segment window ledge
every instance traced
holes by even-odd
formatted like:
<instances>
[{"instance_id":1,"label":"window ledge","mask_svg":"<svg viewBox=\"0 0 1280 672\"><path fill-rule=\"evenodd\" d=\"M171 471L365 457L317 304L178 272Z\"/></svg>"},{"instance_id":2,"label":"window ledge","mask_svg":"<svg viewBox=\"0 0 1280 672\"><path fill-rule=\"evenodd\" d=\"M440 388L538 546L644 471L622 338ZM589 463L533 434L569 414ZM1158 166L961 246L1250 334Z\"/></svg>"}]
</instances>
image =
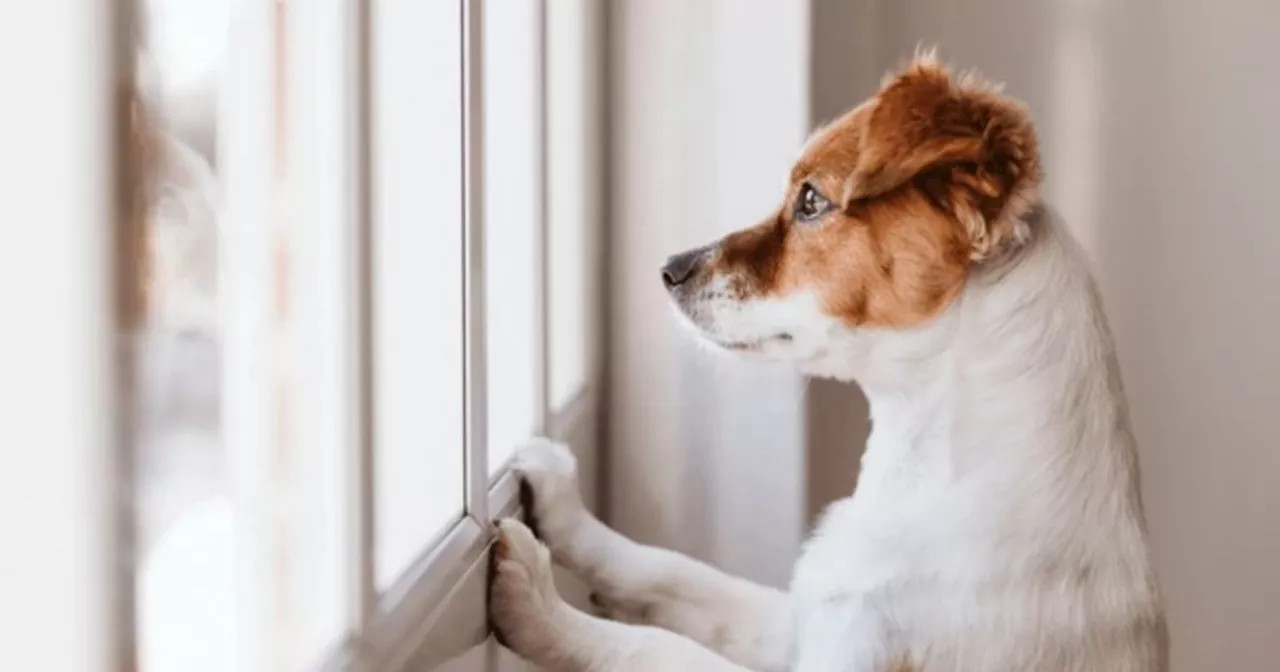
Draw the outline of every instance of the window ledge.
<instances>
[{"instance_id":1,"label":"window ledge","mask_svg":"<svg viewBox=\"0 0 1280 672\"><path fill-rule=\"evenodd\" d=\"M429 670L482 643L488 635L485 592L487 588L488 551L493 539L491 520L519 514L519 478L505 466L494 477L487 492L487 521L468 514L460 520L380 598L378 608L363 639L349 644L329 660L323 669L398 672L408 669ZM574 439L593 416L596 400L592 390L585 389L550 420L549 435L569 442L577 454L594 448Z\"/></svg>"}]
</instances>

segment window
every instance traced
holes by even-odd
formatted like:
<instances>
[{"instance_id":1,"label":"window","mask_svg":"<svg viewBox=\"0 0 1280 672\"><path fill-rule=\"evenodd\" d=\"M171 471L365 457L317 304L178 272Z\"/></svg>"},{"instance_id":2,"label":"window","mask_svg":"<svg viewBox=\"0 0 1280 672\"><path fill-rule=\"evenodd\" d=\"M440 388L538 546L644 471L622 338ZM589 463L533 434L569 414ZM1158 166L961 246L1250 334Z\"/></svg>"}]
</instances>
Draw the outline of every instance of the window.
<instances>
[{"instance_id":1,"label":"window","mask_svg":"<svg viewBox=\"0 0 1280 672\"><path fill-rule=\"evenodd\" d=\"M489 6L483 18L484 162L485 262L488 395L488 465L491 472L499 471L519 441L539 431L544 426L541 352L545 337L541 317L544 292L543 233L542 98L540 88L540 14L538 2L520 2Z\"/></svg>"},{"instance_id":2,"label":"window","mask_svg":"<svg viewBox=\"0 0 1280 672\"><path fill-rule=\"evenodd\" d=\"M144 29L137 47L137 96L130 136L143 203L140 212L142 314L135 331L136 411L134 450L139 552L135 573L138 666L143 670L307 669L334 650L348 628L349 539L344 513L353 493L346 483L349 382L342 347L344 226L341 192L340 152L323 111L341 100L342 61L324 55L324 39L302 28L323 21L319 11L304 3L150 0L139 7ZM333 76L315 78L327 63Z\"/></svg>"},{"instance_id":3,"label":"window","mask_svg":"<svg viewBox=\"0 0 1280 672\"><path fill-rule=\"evenodd\" d=\"M567 431L563 418L590 417L589 294L584 285L590 236L586 139L583 67L587 9L576 3L489 3L482 17L479 0L315 2L230 0L48 0L61 9L42 18L41 33L97 36L66 50L74 65L49 78L64 95L57 115L27 120L55 142L59 170L35 178L86 196L59 204L35 263L65 271L66 291L48 303L75 319L33 318L32 324L68 329L29 348L77 365L56 370L65 389L33 400L47 414L85 418L84 431L63 430L68 445L91 447L92 460L50 451L50 470L75 462L66 532L84 532L75 520L93 520L97 546L79 554L94 581L74 585L99 600L84 613L128 615L96 622L98 669L135 668L144 672L318 669L395 670L441 659L434 627L466 617L483 633L483 595L468 578L482 575L491 519L517 507L515 482L502 468L515 446L535 433ZM110 592L113 552L134 549L118 596ZM113 60L111 26L130 26L118 37L128 56ZM117 340L126 346L123 367L111 369L109 353ZM550 48L551 35L567 28L569 50ZM125 197L112 230L111 193ZM105 169L113 150L122 158L118 175ZM108 440L117 421L126 439L118 446ZM568 102L547 99L558 81ZM70 413L62 398L78 400L80 415ZM126 107L111 104L116 91L126 92Z\"/></svg>"},{"instance_id":4,"label":"window","mask_svg":"<svg viewBox=\"0 0 1280 672\"><path fill-rule=\"evenodd\" d=\"M590 141L598 130L591 127L598 116L589 97L590 78L599 74L590 68L588 34L590 2L522 2L491 6L485 11L483 44L486 313L488 372L488 465L491 473L499 473L520 441L551 429L555 419L573 407L587 387L589 355L588 307L593 303L587 272L591 262L588 218L596 206L601 184L587 171L593 160Z\"/></svg>"},{"instance_id":5,"label":"window","mask_svg":"<svg viewBox=\"0 0 1280 672\"><path fill-rule=\"evenodd\" d=\"M372 253L371 257L373 313L372 333L374 433L376 574L380 590L389 587L425 550L431 541L464 514L464 284L462 14L461 3L380 1L372 4ZM432 31L434 39L422 40L423 32Z\"/></svg>"},{"instance_id":6,"label":"window","mask_svg":"<svg viewBox=\"0 0 1280 672\"><path fill-rule=\"evenodd\" d=\"M545 101L546 233L546 277L548 337L548 400L550 409L562 410L573 406L588 385L591 358L590 307L597 304L594 291L601 283L590 274L596 257L589 251L597 245L591 234L599 229L590 222L599 210L604 185L598 174L593 174L600 115L593 105L594 84L602 74L599 68L600 59L586 57L593 51L591 25L596 7L588 3L546 2L543 97Z\"/></svg>"}]
</instances>

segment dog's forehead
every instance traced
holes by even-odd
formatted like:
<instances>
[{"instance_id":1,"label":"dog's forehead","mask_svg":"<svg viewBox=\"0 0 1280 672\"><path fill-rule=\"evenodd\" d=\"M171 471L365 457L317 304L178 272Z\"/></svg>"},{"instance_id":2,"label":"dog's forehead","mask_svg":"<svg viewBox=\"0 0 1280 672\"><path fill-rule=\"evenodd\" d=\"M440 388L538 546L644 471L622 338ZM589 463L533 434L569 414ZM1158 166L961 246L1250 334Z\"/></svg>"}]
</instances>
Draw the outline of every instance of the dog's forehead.
<instances>
[{"instance_id":1,"label":"dog's forehead","mask_svg":"<svg viewBox=\"0 0 1280 672\"><path fill-rule=\"evenodd\" d=\"M853 171L857 162L865 120L875 102L872 98L815 131L807 141L788 175L788 182L793 185L816 174L822 177L843 176Z\"/></svg>"}]
</instances>

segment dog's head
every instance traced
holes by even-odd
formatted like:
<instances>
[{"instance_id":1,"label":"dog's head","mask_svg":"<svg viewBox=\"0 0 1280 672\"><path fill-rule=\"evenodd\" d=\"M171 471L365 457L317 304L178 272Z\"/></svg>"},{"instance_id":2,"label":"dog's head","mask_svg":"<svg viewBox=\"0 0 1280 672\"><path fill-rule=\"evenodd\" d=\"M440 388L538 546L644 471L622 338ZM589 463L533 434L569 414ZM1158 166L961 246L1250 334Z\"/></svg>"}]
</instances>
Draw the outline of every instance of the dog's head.
<instances>
[{"instance_id":1,"label":"dog's head","mask_svg":"<svg viewBox=\"0 0 1280 672\"><path fill-rule=\"evenodd\" d=\"M834 339L866 331L893 332L915 328L942 312L959 293L972 266L1020 244L1029 235L1023 218L1034 204L1040 176L1036 135L1023 105L1000 94L999 89L969 75L954 76L931 55L923 55L887 78L877 95L815 133L791 170L782 204L760 224L731 234L711 245L675 255L663 266L662 279L678 308L701 336L722 348L800 362L823 356Z\"/></svg>"}]
</instances>

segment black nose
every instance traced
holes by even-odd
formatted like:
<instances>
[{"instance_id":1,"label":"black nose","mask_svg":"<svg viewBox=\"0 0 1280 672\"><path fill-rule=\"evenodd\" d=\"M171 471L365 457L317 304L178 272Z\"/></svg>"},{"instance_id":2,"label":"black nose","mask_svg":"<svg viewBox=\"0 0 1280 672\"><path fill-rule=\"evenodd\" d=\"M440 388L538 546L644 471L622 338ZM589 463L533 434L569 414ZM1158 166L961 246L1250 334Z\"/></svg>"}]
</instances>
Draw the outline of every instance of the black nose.
<instances>
[{"instance_id":1,"label":"black nose","mask_svg":"<svg viewBox=\"0 0 1280 672\"><path fill-rule=\"evenodd\" d=\"M705 249L699 248L672 256L667 260L662 269L662 274L664 285L669 288L683 284L695 275L703 260Z\"/></svg>"}]
</instances>

